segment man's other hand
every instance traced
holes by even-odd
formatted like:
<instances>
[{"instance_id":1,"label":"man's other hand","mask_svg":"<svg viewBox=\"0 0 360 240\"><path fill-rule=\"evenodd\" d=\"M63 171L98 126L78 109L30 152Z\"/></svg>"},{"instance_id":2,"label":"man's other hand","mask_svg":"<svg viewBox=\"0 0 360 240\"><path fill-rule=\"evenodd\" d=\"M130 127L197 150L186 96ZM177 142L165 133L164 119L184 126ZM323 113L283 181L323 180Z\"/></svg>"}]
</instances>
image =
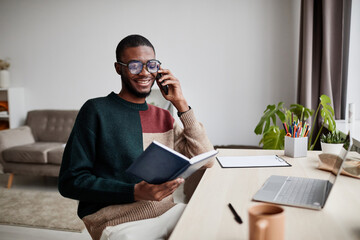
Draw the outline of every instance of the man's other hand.
<instances>
[{"instance_id":1,"label":"man's other hand","mask_svg":"<svg viewBox=\"0 0 360 240\"><path fill-rule=\"evenodd\" d=\"M134 197L135 201L144 200L160 201L166 197L172 194L184 181L185 180L181 178L177 178L177 179L163 183L164 184L150 184L144 181L142 181L134 186Z\"/></svg>"}]
</instances>

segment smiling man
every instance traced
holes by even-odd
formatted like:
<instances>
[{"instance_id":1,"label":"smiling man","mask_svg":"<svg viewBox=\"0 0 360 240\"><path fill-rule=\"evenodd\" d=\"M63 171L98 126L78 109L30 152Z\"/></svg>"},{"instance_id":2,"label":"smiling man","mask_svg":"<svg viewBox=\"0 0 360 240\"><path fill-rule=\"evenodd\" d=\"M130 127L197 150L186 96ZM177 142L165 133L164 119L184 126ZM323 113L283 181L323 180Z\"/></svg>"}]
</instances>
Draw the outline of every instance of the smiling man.
<instances>
[{"instance_id":1,"label":"smiling man","mask_svg":"<svg viewBox=\"0 0 360 240\"><path fill-rule=\"evenodd\" d=\"M124 172L152 141L156 140L176 150L189 157L211 150L213 147L206 135L204 127L196 119L193 111L189 106L183 95L179 81L169 70L160 68L161 63L156 59L154 47L147 39L139 35L130 35L122 40L117 46L115 68L117 72L121 77L122 88L119 94L112 92L107 96L88 100L80 110L65 149L59 177L59 191L63 196L79 200L78 215L84 222L93 239L165 239L170 235L186 204L175 204L171 195L185 180L180 178L158 185L150 184ZM164 98L170 101L178 111L178 115L183 125L182 129L168 111L146 103L146 98L150 93L155 80L160 87L168 85L168 94L163 93ZM186 180L184 188L189 190L189 196L196 185L204 170L202 169ZM156 80L156 75L160 73L162 77ZM205 167L211 167L212 162Z\"/></svg>"}]
</instances>

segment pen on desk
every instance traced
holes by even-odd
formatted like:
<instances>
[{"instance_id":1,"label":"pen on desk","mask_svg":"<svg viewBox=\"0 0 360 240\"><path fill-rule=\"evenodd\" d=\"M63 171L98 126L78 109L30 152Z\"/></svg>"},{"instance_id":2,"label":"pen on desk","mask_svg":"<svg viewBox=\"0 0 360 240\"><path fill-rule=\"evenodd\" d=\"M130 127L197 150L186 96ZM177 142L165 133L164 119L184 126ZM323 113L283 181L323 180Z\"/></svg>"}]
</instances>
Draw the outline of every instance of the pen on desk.
<instances>
[{"instance_id":1,"label":"pen on desk","mask_svg":"<svg viewBox=\"0 0 360 240\"><path fill-rule=\"evenodd\" d=\"M230 202L228 205L235 218L236 221L240 224L242 224L243 223L241 218L237 213L231 204Z\"/></svg>"}]
</instances>

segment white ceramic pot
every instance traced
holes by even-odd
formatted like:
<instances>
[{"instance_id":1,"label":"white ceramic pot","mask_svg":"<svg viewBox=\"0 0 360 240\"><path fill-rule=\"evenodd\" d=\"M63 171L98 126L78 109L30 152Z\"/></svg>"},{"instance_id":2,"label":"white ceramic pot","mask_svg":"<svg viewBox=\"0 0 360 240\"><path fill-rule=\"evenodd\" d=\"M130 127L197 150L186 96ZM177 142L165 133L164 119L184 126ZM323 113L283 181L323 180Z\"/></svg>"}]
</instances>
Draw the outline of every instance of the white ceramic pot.
<instances>
[{"instance_id":1,"label":"white ceramic pot","mask_svg":"<svg viewBox=\"0 0 360 240\"><path fill-rule=\"evenodd\" d=\"M10 74L8 70L0 70L0 88L9 88L10 84Z\"/></svg>"},{"instance_id":2,"label":"white ceramic pot","mask_svg":"<svg viewBox=\"0 0 360 240\"><path fill-rule=\"evenodd\" d=\"M340 153L342 146L343 148L343 143L338 144L332 143L325 143L321 142L321 148L323 153L330 154L338 155Z\"/></svg>"}]
</instances>

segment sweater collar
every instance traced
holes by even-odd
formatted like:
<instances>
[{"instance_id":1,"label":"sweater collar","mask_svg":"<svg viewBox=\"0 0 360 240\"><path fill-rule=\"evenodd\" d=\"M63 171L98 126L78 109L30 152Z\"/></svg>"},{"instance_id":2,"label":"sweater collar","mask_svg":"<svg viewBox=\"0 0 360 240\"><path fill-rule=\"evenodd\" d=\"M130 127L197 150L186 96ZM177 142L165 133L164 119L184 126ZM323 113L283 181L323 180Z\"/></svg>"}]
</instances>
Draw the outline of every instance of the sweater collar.
<instances>
[{"instance_id":1,"label":"sweater collar","mask_svg":"<svg viewBox=\"0 0 360 240\"><path fill-rule=\"evenodd\" d=\"M143 104L134 103L127 101L120 97L116 93L112 92L108 95L108 96L116 101L129 108L140 111L144 111L148 109L148 106L146 102L142 103Z\"/></svg>"}]
</instances>

